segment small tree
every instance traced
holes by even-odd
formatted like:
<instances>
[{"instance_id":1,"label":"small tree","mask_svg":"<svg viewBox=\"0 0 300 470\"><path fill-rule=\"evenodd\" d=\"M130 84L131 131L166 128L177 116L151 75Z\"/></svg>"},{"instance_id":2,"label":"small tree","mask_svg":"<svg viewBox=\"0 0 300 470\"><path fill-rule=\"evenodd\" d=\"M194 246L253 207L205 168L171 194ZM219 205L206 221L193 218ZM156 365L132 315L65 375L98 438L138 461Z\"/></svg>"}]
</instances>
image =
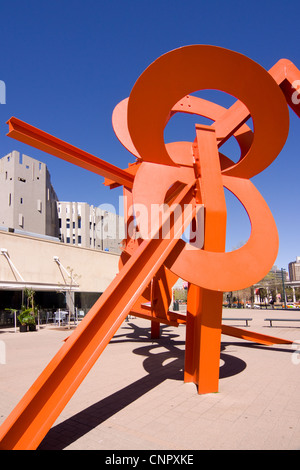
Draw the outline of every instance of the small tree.
<instances>
[{"instance_id":1,"label":"small tree","mask_svg":"<svg viewBox=\"0 0 300 470\"><path fill-rule=\"evenodd\" d=\"M25 317L27 319L26 323L35 324L35 320L37 313L37 308L34 303L34 301L35 291L31 289L27 288L23 291L27 299L27 305L22 307L22 311L21 316Z\"/></svg>"}]
</instances>

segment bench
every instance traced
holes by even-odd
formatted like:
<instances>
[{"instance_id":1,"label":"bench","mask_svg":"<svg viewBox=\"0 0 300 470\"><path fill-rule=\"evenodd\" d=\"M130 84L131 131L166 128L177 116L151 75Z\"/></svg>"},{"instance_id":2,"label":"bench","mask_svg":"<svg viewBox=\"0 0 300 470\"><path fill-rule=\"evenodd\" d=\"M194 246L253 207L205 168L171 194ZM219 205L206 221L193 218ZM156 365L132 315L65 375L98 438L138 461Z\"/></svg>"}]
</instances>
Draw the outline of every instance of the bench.
<instances>
[{"instance_id":1,"label":"bench","mask_svg":"<svg viewBox=\"0 0 300 470\"><path fill-rule=\"evenodd\" d=\"M287 322L300 321L300 317L299 319L292 319L288 318L290 319L284 318L267 318L263 320L265 321L269 321L270 323L270 327L272 327L272 322L277 321L285 321Z\"/></svg>"},{"instance_id":2,"label":"bench","mask_svg":"<svg viewBox=\"0 0 300 470\"><path fill-rule=\"evenodd\" d=\"M222 318L222 320L233 321L244 321L246 322L246 326L250 326L248 324L249 321L252 321L252 318Z\"/></svg>"}]
</instances>

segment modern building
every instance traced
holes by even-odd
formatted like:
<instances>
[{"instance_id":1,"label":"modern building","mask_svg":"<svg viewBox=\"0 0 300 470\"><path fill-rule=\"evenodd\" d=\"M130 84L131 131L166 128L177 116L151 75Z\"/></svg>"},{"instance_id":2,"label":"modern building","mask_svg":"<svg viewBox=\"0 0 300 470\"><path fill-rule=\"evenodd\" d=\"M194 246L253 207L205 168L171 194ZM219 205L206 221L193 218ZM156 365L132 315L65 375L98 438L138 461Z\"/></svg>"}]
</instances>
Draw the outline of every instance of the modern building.
<instances>
[{"instance_id":1,"label":"modern building","mask_svg":"<svg viewBox=\"0 0 300 470\"><path fill-rule=\"evenodd\" d=\"M26 233L33 236L38 235L57 238L64 243L81 247L113 252L120 254L120 246L124 236L124 223L123 218L116 214L81 202L60 202L51 183L50 174L45 164L35 159L16 151L12 152L0 159L0 228L17 233Z\"/></svg>"},{"instance_id":2,"label":"modern building","mask_svg":"<svg viewBox=\"0 0 300 470\"><path fill-rule=\"evenodd\" d=\"M58 211L59 237L62 242L76 246L111 252L120 254L120 246L124 236L124 221L123 217L111 212L104 210L99 207L95 207L83 202L65 202L59 201L57 204Z\"/></svg>"},{"instance_id":3,"label":"modern building","mask_svg":"<svg viewBox=\"0 0 300 470\"><path fill-rule=\"evenodd\" d=\"M296 256L296 261L290 262L288 266L289 273L289 277L290 281L300 281L300 256Z\"/></svg>"},{"instance_id":4,"label":"modern building","mask_svg":"<svg viewBox=\"0 0 300 470\"><path fill-rule=\"evenodd\" d=\"M47 238L35 237L25 234L0 231L0 326L14 322L8 309L15 309L20 310L23 303L23 297L25 289L32 289L35 293L35 305L39 308L43 321L57 309L66 309L74 315L75 309L80 314L84 315L105 290L118 272L119 254L69 245Z\"/></svg>"},{"instance_id":5,"label":"modern building","mask_svg":"<svg viewBox=\"0 0 300 470\"><path fill-rule=\"evenodd\" d=\"M52 186L49 172L45 164L37 160L13 150L11 153L0 159L0 226L6 227L11 231L17 231L34 233L54 237L58 237L58 220L56 204L58 200L57 196Z\"/></svg>"}]
</instances>

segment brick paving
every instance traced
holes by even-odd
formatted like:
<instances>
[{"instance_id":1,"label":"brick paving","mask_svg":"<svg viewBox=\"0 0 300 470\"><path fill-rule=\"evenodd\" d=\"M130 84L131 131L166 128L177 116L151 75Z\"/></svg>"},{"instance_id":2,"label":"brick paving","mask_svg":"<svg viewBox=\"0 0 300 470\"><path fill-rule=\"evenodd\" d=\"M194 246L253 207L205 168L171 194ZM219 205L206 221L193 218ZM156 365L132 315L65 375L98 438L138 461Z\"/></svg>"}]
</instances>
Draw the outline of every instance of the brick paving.
<instances>
[{"instance_id":1,"label":"brick paving","mask_svg":"<svg viewBox=\"0 0 300 470\"><path fill-rule=\"evenodd\" d=\"M288 345L263 346L227 336L222 336L219 393L198 395L194 384L184 384L183 379L185 327L181 325L177 328L162 326L160 340L150 340L150 323L143 319L131 318L128 322L124 322L108 346L63 411L39 447L46 450L214 450L221 449L244 450L300 450L300 347ZM0 329L0 341L4 341L6 352L6 364L0 364L0 424L4 420L72 331L48 325L36 332L20 333L10 329ZM247 329L292 340L300 340L300 323L283 324L279 323L271 328L264 320L272 314L282 317L283 313L260 310L225 310L222 316L254 318ZM300 317L300 312L286 312L286 317Z\"/></svg>"}]
</instances>

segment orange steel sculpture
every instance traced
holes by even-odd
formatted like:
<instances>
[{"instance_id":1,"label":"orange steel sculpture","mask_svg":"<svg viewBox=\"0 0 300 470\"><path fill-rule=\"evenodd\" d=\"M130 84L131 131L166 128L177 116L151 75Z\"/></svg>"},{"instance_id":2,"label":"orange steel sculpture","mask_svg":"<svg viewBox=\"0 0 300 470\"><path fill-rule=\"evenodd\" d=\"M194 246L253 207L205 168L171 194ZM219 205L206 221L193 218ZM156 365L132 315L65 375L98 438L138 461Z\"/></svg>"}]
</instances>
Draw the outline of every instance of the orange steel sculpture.
<instances>
[{"instance_id":1,"label":"orange steel sculpture","mask_svg":"<svg viewBox=\"0 0 300 470\"><path fill-rule=\"evenodd\" d=\"M150 230L143 239L133 237L128 232L120 260L119 273L38 378L0 428L1 449L35 449L39 444L126 317L130 313L151 320L152 338L159 338L159 323L176 326L186 323L186 340L184 381L196 383L200 394L218 391L221 333L262 344L286 344L290 341L239 328L222 325L222 295L224 291L239 290L261 280L268 272L276 259L278 248L278 236L275 223L267 204L250 180L272 163L283 147L288 135L289 119L287 102L299 117L299 107L291 100L296 88L293 84L300 78L300 71L288 60L281 60L268 72L245 56L219 47L195 45L174 50L162 56L148 67L135 84L129 98L118 104L113 113L113 127L121 143L138 159L123 170L15 118L9 119L9 136L105 177L105 184L111 188L122 185L128 206L125 210L127 229L132 219L131 203L151 209L153 204L168 204L170 209L163 214L154 231L144 214L139 215L138 225ZM233 193L243 205L251 221L251 233L246 245L232 252L225 252L226 210L224 187ZM178 111L206 117L214 122L210 125L196 125L195 141L164 144L164 129L169 119ZM171 299L171 288L179 277L189 282L187 316L168 310ZM235 96L238 100L228 109L189 94L203 89L217 89ZM204 243L202 247L183 241L181 237L188 225L196 223L204 205ZM231 136L235 137L242 152L236 164L218 150ZM253 120L254 132L245 124L249 117ZM201 229L198 225L198 240Z\"/></svg>"}]
</instances>

